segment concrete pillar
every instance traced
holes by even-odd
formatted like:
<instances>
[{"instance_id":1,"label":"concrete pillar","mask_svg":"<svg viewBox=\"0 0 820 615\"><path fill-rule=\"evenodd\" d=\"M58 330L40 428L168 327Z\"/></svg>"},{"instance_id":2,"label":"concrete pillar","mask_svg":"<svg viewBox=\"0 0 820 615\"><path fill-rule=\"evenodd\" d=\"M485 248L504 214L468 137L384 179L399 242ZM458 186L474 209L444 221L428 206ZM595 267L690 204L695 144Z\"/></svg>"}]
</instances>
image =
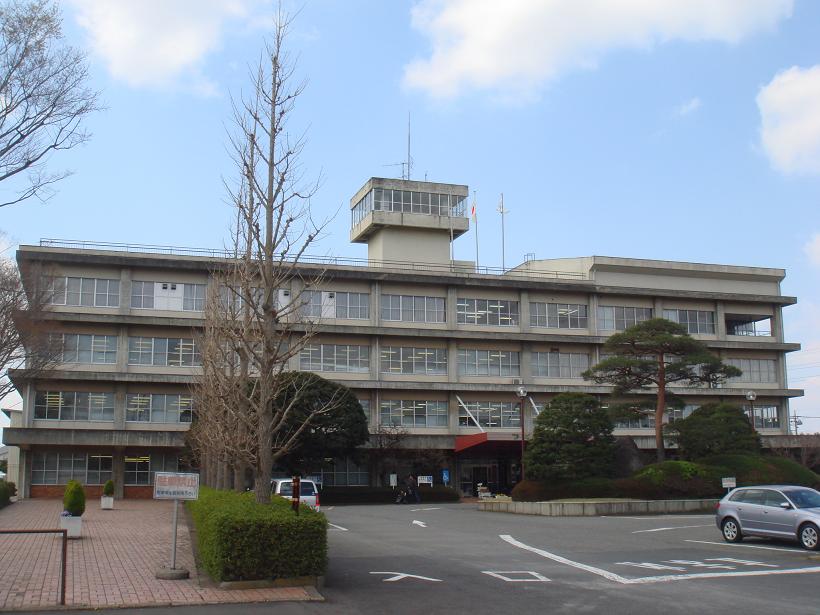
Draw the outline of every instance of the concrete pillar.
<instances>
[{"instance_id":1,"label":"concrete pillar","mask_svg":"<svg viewBox=\"0 0 820 615\"><path fill-rule=\"evenodd\" d=\"M115 487L115 499L122 499L124 496L125 474L125 458L124 449L120 448L115 448L112 454L113 455L112 464L112 474Z\"/></svg>"},{"instance_id":2,"label":"concrete pillar","mask_svg":"<svg viewBox=\"0 0 820 615\"><path fill-rule=\"evenodd\" d=\"M20 448L19 453L19 460L17 472L17 483L18 499L31 498L30 490L31 486L32 450ZM9 476L14 476L11 472L12 468L9 465Z\"/></svg>"},{"instance_id":3,"label":"concrete pillar","mask_svg":"<svg viewBox=\"0 0 820 615\"><path fill-rule=\"evenodd\" d=\"M119 383L115 385L114 395L115 399L114 412L114 430L124 430L126 425L126 385L123 383Z\"/></svg>"},{"instance_id":4,"label":"concrete pillar","mask_svg":"<svg viewBox=\"0 0 820 615\"><path fill-rule=\"evenodd\" d=\"M771 333L777 342L782 343L784 342L784 335L782 313L782 307L778 305L774 305L771 320Z\"/></svg>"},{"instance_id":5,"label":"concrete pillar","mask_svg":"<svg viewBox=\"0 0 820 615\"><path fill-rule=\"evenodd\" d=\"M598 296L594 294L590 294L588 300L588 330L591 335L598 335L598 319L597 315L598 301Z\"/></svg>"},{"instance_id":6,"label":"concrete pillar","mask_svg":"<svg viewBox=\"0 0 820 615\"><path fill-rule=\"evenodd\" d=\"M448 380L452 383L456 383L460 381L458 370L458 350L457 341L454 339L448 339L447 352Z\"/></svg>"},{"instance_id":7,"label":"concrete pillar","mask_svg":"<svg viewBox=\"0 0 820 615\"><path fill-rule=\"evenodd\" d=\"M118 372L128 372L129 327L124 325L118 328L117 353L117 359L116 364Z\"/></svg>"},{"instance_id":8,"label":"concrete pillar","mask_svg":"<svg viewBox=\"0 0 820 615\"><path fill-rule=\"evenodd\" d=\"M381 365L380 364L380 337L375 335L370 337L370 373L369 375L371 380L376 381L380 380Z\"/></svg>"},{"instance_id":9,"label":"concrete pillar","mask_svg":"<svg viewBox=\"0 0 820 615\"><path fill-rule=\"evenodd\" d=\"M457 288L450 285L447 289L447 296L445 309L446 311L446 320L449 329L455 329L457 326Z\"/></svg>"},{"instance_id":10,"label":"concrete pillar","mask_svg":"<svg viewBox=\"0 0 820 615\"><path fill-rule=\"evenodd\" d=\"M130 313L131 304L132 282L132 272L130 268L124 268L120 270L120 288L118 314L126 314Z\"/></svg>"},{"instance_id":11,"label":"concrete pillar","mask_svg":"<svg viewBox=\"0 0 820 615\"><path fill-rule=\"evenodd\" d=\"M22 416L22 426L29 428L33 426L34 409L36 390L35 386L29 381L25 386L25 394L23 399Z\"/></svg>"},{"instance_id":12,"label":"concrete pillar","mask_svg":"<svg viewBox=\"0 0 820 615\"><path fill-rule=\"evenodd\" d=\"M375 327L381 325L381 284L377 281L372 281L370 284L370 325Z\"/></svg>"},{"instance_id":13,"label":"concrete pillar","mask_svg":"<svg viewBox=\"0 0 820 615\"><path fill-rule=\"evenodd\" d=\"M727 335L725 312L725 307L723 301L717 301L715 304L715 309L716 331L717 339L725 340Z\"/></svg>"},{"instance_id":14,"label":"concrete pillar","mask_svg":"<svg viewBox=\"0 0 820 615\"><path fill-rule=\"evenodd\" d=\"M659 297L655 297L653 301L653 318L663 318L663 311L664 307L663 298Z\"/></svg>"},{"instance_id":15,"label":"concrete pillar","mask_svg":"<svg viewBox=\"0 0 820 615\"><path fill-rule=\"evenodd\" d=\"M532 357L531 344L527 342L522 342L519 356L520 364L520 377L525 384L532 382Z\"/></svg>"},{"instance_id":16,"label":"concrete pillar","mask_svg":"<svg viewBox=\"0 0 820 615\"><path fill-rule=\"evenodd\" d=\"M530 330L530 305L529 292L525 290L521 290L519 295L520 307L520 330L524 333L528 333Z\"/></svg>"}]
</instances>

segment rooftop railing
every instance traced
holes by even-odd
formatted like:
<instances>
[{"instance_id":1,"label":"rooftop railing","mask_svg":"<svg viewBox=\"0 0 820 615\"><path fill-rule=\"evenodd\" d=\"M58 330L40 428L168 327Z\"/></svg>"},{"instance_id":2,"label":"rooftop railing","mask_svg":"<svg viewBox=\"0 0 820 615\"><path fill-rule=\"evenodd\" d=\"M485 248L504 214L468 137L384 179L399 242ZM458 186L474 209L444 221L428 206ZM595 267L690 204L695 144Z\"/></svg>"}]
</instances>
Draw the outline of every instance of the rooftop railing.
<instances>
[{"instance_id":1,"label":"rooftop railing","mask_svg":"<svg viewBox=\"0 0 820 615\"><path fill-rule=\"evenodd\" d=\"M498 267L472 266L458 262L447 264L395 261L383 261L335 256L302 255L298 261L305 264L365 268L378 268L402 271L418 272L502 276L521 278L576 280L587 280L587 276L583 273L573 272L537 270L527 268L521 269L503 269ZM133 244L44 238L40 240L40 247L121 252L136 254L149 254L228 259L235 257L235 253L227 250L145 244Z\"/></svg>"}]
</instances>

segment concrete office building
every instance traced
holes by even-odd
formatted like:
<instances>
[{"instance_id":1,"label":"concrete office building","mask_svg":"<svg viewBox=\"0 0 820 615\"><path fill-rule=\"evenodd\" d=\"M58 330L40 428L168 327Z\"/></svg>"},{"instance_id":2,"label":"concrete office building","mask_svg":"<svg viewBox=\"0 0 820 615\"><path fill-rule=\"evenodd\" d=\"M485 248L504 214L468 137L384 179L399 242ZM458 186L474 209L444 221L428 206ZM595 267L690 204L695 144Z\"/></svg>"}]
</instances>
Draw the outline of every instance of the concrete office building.
<instances>
[{"instance_id":1,"label":"concrete office building","mask_svg":"<svg viewBox=\"0 0 820 615\"><path fill-rule=\"evenodd\" d=\"M788 434L789 398L803 394L787 386L785 354L800 347L783 339L782 308L797 301L779 292L784 270L607 257L529 260L507 271L477 268L473 262L451 260L451 241L468 232L467 186L373 178L351 199L351 241L368 245L368 260L306 259L304 270L326 270L324 285L310 291L303 316L320 322L317 335L293 362L292 369L310 370L351 387L362 402L373 432L381 425L400 425L406 432L403 447L439 450L455 486L471 494L479 481L498 491L510 487L518 474L520 421L518 386L526 387L523 410L528 431L536 412L558 392L576 391L605 396L611 389L584 381L579 374L600 359L602 344L611 333L658 315L678 322L728 362L743 369L743 376L717 389L677 387L687 408L673 411L669 419L685 416L702 403L724 399L746 406L761 434ZM39 263L48 271L52 302L45 324L63 343L62 363L49 373L33 379L22 369L12 373L24 402L3 434L5 443L14 447L9 466L23 497L58 495L71 477L93 487L113 478L122 497L150 497L153 471L177 469L186 431L195 413L188 390L200 362L192 329L201 325L210 272L224 260L211 252L46 240L38 246L21 246L16 256L21 264ZM320 471L325 485L368 485L385 480L348 460L337 460ZM654 448L653 420L649 417L618 423L615 435L630 435L642 449ZM751 409L745 397L749 390L757 392Z\"/></svg>"}]
</instances>

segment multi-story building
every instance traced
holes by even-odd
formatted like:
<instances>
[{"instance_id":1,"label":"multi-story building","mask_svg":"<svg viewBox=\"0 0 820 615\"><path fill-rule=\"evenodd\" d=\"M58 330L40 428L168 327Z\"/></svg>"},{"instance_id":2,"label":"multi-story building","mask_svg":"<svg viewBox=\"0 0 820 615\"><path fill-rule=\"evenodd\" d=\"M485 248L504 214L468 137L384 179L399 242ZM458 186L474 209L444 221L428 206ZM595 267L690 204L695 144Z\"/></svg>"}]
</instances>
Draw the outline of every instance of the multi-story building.
<instances>
[{"instance_id":1,"label":"multi-story building","mask_svg":"<svg viewBox=\"0 0 820 615\"><path fill-rule=\"evenodd\" d=\"M305 259L306 271L324 270L322 287L308 289L303 316L318 322L318 333L290 367L315 372L351 387L361 401L374 433L384 426L400 427L405 449L436 449L450 473L452 483L468 494L481 481L494 490L509 487L518 473L522 412L527 431L540 408L559 392L577 391L605 397L611 389L582 380L582 372L602 358L602 344L610 334L658 315L680 323L724 360L742 369L744 375L719 388L676 388L687 407L670 412L669 421L686 415L701 404L722 399L744 405L761 434L788 434L789 398L803 394L787 386L785 354L800 347L783 339L782 308L797 301L779 292L784 270L607 257L531 260L507 271L476 267L472 262L452 260L451 242L468 231L467 186L372 178L351 199L351 241L368 244L368 261L348 259ZM62 346L61 363L35 378L23 369L12 373L24 401L3 438L16 451L9 464L23 497L58 495L71 477L93 487L113 477L121 496L142 498L150 493L153 471L177 469L186 431L195 414L189 389L200 363L194 332L201 324L211 273L225 258L209 251L43 240L39 246L20 246L17 256L20 265L38 264L48 274L50 304L43 321ZM384 480L350 460L337 460L321 470L324 484L363 485ZM652 417L617 423L616 435L630 435L642 449L655 448Z\"/></svg>"}]
</instances>

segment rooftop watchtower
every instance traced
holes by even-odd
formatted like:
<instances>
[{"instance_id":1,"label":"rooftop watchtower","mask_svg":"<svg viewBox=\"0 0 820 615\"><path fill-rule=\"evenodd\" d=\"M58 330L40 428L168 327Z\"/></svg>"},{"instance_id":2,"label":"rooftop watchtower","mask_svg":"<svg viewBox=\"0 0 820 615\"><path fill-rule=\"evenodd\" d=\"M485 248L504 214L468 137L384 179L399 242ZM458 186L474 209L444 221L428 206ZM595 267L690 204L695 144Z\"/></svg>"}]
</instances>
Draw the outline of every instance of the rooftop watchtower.
<instances>
[{"instance_id":1,"label":"rooftop watchtower","mask_svg":"<svg viewBox=\"0 0 820 615\"><path fill-rule=\"evenodd\" d=\"M370 178L351 200L351 242L367 244L369 261L394 261L450 264L450 241L466 233L469 228L469 221L466 215L466 203L469 192L467 185L458 185L398 179Z\"/></svg>"}]
</instances>

